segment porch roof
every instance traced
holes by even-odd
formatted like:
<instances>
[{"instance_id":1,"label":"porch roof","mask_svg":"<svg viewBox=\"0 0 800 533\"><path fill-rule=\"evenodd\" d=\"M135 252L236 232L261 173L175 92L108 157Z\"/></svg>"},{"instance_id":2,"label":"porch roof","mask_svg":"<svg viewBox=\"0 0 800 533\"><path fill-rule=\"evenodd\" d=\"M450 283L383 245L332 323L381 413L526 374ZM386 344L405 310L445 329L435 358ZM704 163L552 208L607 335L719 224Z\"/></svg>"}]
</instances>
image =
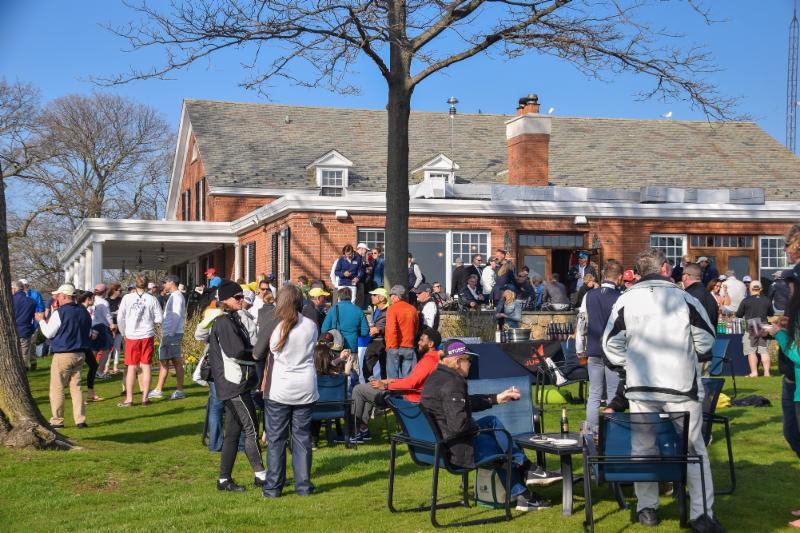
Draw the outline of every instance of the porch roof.
<instances>
[{"instance_id":1,"label":"porch roof","mask_svg":"<svg viewBox=\"0 0 800 533\"><path fill-rule=\"evenodd\" d=\"M211 251L225 244L235 244L238 239L229 222L197 222L158 220L109 219L93 218L84 220L78 228L71 242L60 256L60 263L66 267L78 260L83 253L95 243L102 244L95 249L101 250L101 256L94 259L102 269L110 269L121 268L123 260L127 267L140 268L164 268Z\"/></svg>"}]
</instances>

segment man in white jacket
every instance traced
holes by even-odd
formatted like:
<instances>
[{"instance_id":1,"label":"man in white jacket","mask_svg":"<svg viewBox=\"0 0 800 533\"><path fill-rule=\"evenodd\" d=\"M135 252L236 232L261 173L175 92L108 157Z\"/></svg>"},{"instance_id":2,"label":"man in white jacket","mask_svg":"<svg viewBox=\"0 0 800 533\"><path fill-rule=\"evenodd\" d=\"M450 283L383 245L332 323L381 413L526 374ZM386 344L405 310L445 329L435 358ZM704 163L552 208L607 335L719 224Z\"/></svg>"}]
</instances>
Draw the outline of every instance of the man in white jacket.
<instances>
[{"instance_id":1,"label":"man in white jacket","mask_svg":"<svg viewBox=\"0 0 800 533\"><path fill-rule=\"evenodd\" d=\"M703 507L700 465L688 465L688 481L691 504L690 515L694 530L721 531L722 527L712 516L714 493L708 457L702 434L702 402L704 394L699 370L698 355L710 351L715 340L713 328L705 310L699 301L675 285L667 275L665 255L656 248L639 253L636 262L642 280L624 292L614 305L603 336L603 349L609 364L626 369L626 394L631 413L650 412L689 412L688 440L690 453L702 457L707 513ZM635 483L638 505L638 519L643 525L654 526L658 523L659 496L657 483ZM633 435L634 454L653 454L652 443L645 444Z\"/></svg>"},{"instance_id":2,"label":"man in white jacket","mask_svg":"<svg viewBox=\"0 0 800 533\"><path fill-rule=\"evenodd\" d=\"M126 372L126 398L124 402L118 404L119 407L130 407L133 403L133 388L136 380L137 370L141 370L139 381L142 397L142 404L147 406L151 377L151 363L154 350L155 325L161 323L163 318L163 312L156 298L147 292L148 278L142 274L136 278L134 290L123 297L120 303L117 320L119 330L125 340L124 344Z\"/></svg>"},{"instance_id":3,"label":"man in white jacket","mask_svg":"<svg viewBox=\"0 0 800 533\"><path fill-rule=\"evenodd\" d=\"M491 297L494 286L496 282L496 274L495 267L497 259L491 258L482 272L480 281L484 297L484 301L488 304L490 304L492 299Z\"/></svg>"}]
</instances>

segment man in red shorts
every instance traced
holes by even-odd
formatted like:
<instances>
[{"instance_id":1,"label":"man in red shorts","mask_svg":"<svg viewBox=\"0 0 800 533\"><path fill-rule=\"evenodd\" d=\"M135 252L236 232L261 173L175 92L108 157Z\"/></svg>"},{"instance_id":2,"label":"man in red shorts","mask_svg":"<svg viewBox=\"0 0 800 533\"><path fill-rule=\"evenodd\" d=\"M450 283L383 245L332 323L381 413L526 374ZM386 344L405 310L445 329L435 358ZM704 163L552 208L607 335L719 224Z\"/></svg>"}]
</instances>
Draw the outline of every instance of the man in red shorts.
<instances>
[{"instance_id":1,"label":"man in red shorts","mask_svg":"<svg viewBox=\"0 0 800 533\"><path fill-rule=\"evenodd\" d=\"M123 335L125 342L124 346L126 371L126 400L117 406L121 407L130 407L133 403L133 389L136 378L137 371L140 370L139 383L142 395L142 405L149 405L148 396L151 379L151 362L154 350L155 324L162 322L163 314L161 307L156 298L147 292L148 280L146 276L140 275L136 278L135 289L124 296L119 307L117 320L119 331Z\"/></svg>"}]
</instances>

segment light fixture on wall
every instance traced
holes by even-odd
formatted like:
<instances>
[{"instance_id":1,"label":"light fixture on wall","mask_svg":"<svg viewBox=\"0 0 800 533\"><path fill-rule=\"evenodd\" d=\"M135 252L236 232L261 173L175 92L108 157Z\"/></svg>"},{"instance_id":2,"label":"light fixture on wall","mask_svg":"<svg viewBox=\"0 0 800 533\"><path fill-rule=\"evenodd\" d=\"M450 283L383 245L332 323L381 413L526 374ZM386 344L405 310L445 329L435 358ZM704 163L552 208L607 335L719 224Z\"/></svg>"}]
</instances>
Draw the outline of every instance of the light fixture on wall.
<instances>
[{"instance_id":1,"label":"light fixture on wall","mask_svg":"<svg viewBox=\"0 0 800 533\"><path fill-rule=\"evenodd\" d=\"M599 237L597 233L594 233L592 237L591 248L595 250L600 249L601 245Z\"/></svg>"},{"instance_id":2,"label":"light fixture on wall","mask_svg":"<svg viewBox=\"0 0 800 533\"><path fill-rule=\"evenodd\" d=\"M143 265L142 254L142 250L140 249L139 248L137 262L137 266L141 268Z\"/></svg>"},{"instance_id":3,"label":"light fixture on wall","mask_svg":"<svg viewBox=\"0 0 800 533\"><path fill-rule=\"evenodd\" d=\"M586 216L582 215L578 215L574 217L574 224L577 225L584 225L588 224L588 221Z\"/></svg>"},{"instance_id":4,"label":"light fixture on wall","mask_svg":"<svg viewBox=\"0 0 800 533\"><path fill-rule=\"evenodd\" d=\"M317 227L316 226L321 224L321 222L319 218L315 216L311 216L308 220L309 224L313 227Z\"/></svg>"},{"instance_id":5,"label":"light fixture on wall","mask_svg":"<svg viewBox=\"0 0 800 533\"><path fill-rule=\"evenodd\" d=\"M125 263L124 259L122 262L121 273L124 274L126 273Z\"/></svg>"},{"instance_id":6,"label":"light fixture on wall","mask_svg":"<svg viewBox=\"0 0 800 533\"><path fill-rule=\"evenodd\" d=\"M347 219L349 215L347 211L345 210L336 210L335 215L336 219L339 220L345 220Z\"/></svg>"}]
</instances>

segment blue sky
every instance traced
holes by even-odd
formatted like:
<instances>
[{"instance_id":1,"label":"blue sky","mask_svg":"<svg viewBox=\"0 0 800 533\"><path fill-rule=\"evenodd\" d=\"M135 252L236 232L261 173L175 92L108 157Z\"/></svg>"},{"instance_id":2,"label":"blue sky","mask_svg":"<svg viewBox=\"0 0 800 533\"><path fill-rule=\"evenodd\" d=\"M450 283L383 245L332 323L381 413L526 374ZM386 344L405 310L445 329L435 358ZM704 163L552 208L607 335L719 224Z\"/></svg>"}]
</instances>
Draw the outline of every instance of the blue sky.
<instances>
[{"instance_id":1,"label":"blue sky","mask_svg":"<svg viewBox=\"0 0 800 533\"><path fill-rule=\"evenodd\" d=\"M42 0L0 0L0 77L37 84L46 100L73 92L87 92L97 89L87 78L124 71L130 66L145 67L158 61L159 52L124 53L125 43L101 27L105 24L120 25L135 16L117 0L46 1ZM589 80L570 66L555 59L533 55L510 62L500 58L475 57L425 81L414 93L413 109L447 113L447 97L456 95L460 112L512 113L517 98L532 91L538 93L544 109L554 107L558 115L600 117L659 118L661 114L672 110L674 119L705 119L686 102L635 101L634 94L649 87L648 79L624 75L605 81ZM790 0L767 0L757 9L752 1L730 0L713 2L716 18L727 21L708 27L679 3L663 2L645 15L672 31L687 33L686 43L707 45L722 71L711 76L724 95L742 98L737 111L747 114L780 142L784 140L788 27L792 9ZM237 101L267 101L256 93L236 86L246 75L232 53L176 74L174 81L151 80L106 90L124 94L158 108L177 129L182 98L204 98ZM280 103L369 108L383 108L386 100L385 82L366 64L355 77L363 92L357 96L340 96L321 89L307 90L280 83L271 92L271 100Z\"/></svg>"}]
</instances>

